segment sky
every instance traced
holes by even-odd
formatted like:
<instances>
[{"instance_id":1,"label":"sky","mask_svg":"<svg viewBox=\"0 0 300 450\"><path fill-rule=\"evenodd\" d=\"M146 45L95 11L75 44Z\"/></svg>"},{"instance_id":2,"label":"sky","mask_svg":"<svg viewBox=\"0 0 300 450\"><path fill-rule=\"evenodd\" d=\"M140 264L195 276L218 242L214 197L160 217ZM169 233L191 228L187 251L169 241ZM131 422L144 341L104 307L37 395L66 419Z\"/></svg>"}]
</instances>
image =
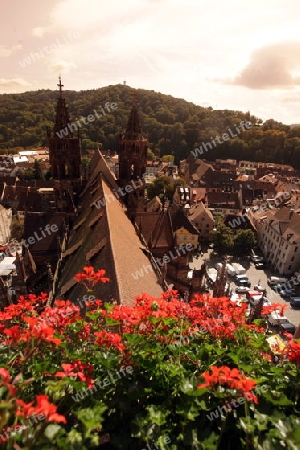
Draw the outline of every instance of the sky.
<instances>
[{"instance_id":1,"label":"sky","mask_svg":"<svg viewBox=\"0 0 300 450\"><path fill-rule=\"evenodd\" d=\"M239 0L124 0L12 0L2 1L1 8L0 47L0 93L16 93L41 89L57 89L58 76L61 75L65 89L78 90L95 89L124 82L131 87L153 90L215 109L232 109L251 113L264 120L273 118L286 124L300 123L300 0L254 0L246 2Z\"/></svg>"}]
</instances>

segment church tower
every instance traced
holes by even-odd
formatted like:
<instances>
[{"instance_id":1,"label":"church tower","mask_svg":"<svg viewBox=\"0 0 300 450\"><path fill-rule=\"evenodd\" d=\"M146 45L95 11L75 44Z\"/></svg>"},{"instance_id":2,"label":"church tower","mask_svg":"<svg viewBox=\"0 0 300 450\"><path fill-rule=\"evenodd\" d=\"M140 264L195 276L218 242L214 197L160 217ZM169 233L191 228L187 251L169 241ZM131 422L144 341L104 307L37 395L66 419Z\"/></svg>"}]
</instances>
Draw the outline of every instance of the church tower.
<instances>
[{"instance_id":1,"label":"church tower","mask_svg":"<svg viewBox=\"0 0 300 450\"><path fill-rule=\"evenodd\" d=\"M127 208L127 213L130 218L134 218L136 212L141 212L145 210L145 177L147 162L147 157L148 141L143 135L141 131L136 101L136 97L134 95L133 102L125 134L119 137L119 178L118 182L120 187L124 189L125 197L124 197Z\"/></svg>"},{"instance_id":2,"label":"church tower","mask_svg":"<svg viewBox=\"0 0 300 450\"><path fill-rule=\"evenodd\" d=\"M55 123L52 131L48 129L47 133L49 145L49 158L51 166L53 179L57 181L60 187L71 187L76 190L78 189L81 183L81 146L79 136L75 137L74 138L73 131L78 129L76 125L71 123L70 122L68 109L62 91L61 77L59 77L59 96L57 102Z\"/></svg>"}]
</instances>

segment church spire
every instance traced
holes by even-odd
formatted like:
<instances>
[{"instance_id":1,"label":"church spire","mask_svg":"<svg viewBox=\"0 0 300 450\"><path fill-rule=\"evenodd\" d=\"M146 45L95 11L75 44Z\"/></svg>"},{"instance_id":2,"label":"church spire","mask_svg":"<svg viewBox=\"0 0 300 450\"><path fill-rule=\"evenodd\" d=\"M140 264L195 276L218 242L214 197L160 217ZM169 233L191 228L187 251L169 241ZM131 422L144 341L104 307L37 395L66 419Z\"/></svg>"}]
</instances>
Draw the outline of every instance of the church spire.
<instances>
[{"instance_id":1,"label":"church spire","mask_svg":"<svg viewBox=\"0 0 300 450\"><path fill-rule=\"evenodd\" d=\"M49 157L52 173L53 180L68 181L69 185L77 189L81 182L81 144L79 136L74 137L73 132L74 128L77 130L76 124L70 122L68 109L66 105L66 101L63 95L61 78L59 75L59 82L57 85L59 89L59 96L57 100L55 123L51 132L48 128L47 133L49 144Z\"/></svg>"},{"instance_id":2,"label":"church spire","mask_svg":"<svg viewBox=\"0 0 300 450\"><path fill-rule=\"evenodd\" d=\"M145 205L145 177L147 162L147 158L148 140L142 135L137 108L136 99L136 94L134 94L132 106L125 134L120 136L119 141L119 178L118 180L119 186L127 189L128 186L134 186L133 192L126 192L124 200L127 207L127 213L130 218L134 218L136 212L140 211L144 211Z\"/></svg>"},{"instance_id":3,"label":"church spire","mask_svg":"<svg viewBox=\"0 0 300 450\"><path fill-rule=\"evenodd\" d=\"M141 138L141 130L139 121L139 117L137 107L137 103L136 99L137 95L136 93L133 93L133 100L132 107L127 125L127 126L124 138L126 139L135 140Z\"/></svg>"},{"instance_id":4,"label":"church spire","mask_svg":"<svg viewBox=\"0 0 300 450\"><path fill-rule=\"evenodd\" d=\"M57 84L58 88L59 86L60 98L62 98L62 87L64 87L64 86L61 82L61 74L59 77L59 83Z\"/></svg>"},{"instance_id":5,"label":"church spire","mask_svg":"<svg viewBox=\"0 0 300 450\"><path fill-rule=\"evenodd\" d=\"M59 82L57 85L59 88L59 96L57 100L56 115L54 127L53 131L55 132L59 132L67 127L70 121L68 107L67 109L65 98L63 97L63 93L62 89L64 86L61 82L61 76L59 76ZM72 129L68 131L69 137L73 137Z\"/></svg>"}]
</instances>

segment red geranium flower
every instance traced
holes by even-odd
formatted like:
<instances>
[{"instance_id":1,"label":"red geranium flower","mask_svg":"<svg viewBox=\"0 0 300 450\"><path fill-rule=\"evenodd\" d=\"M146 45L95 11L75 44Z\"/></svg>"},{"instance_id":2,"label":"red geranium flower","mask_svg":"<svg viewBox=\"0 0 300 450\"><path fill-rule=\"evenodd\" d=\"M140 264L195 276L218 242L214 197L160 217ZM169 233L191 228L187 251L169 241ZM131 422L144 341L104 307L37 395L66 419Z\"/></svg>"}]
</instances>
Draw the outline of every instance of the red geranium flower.
<instances>
[{"instance_id":1,"label":"red geranium flower","mask_svg":"<svg viewBox=\"0 0 300 450\"><path fill-rule=\"evenodd\" d=\"M289 360L289 361L293 362L297 364L300 364L300 340L299 342L293 341L295 340L290 340L288 344L287 352L287 356Z\"/></svg>"},{"instance_id":2,"label":"red geranium flower","mask_svg":"<svg viewBox=\"0 0 300 450\"><path fill-rule=\"evenodd\" d=\"M114 347L112 348L117 348L120 352L124 351L125 347L122 343L122 340L120 335L115 333L110 333L105 331L101 331L99 332L95 332L94 334L98 339L95 340L95 343L109 348Z\"/></svg>"},{"instance_id":3,"label":"red geranium flower","mask_svg":"<svg viewBox=\"0 0 300 450\"><path fill-rule=\"evenodd\" d=\"M100 282L105 283L109 281L110 281L110 279L104 276L106 272L105 270L99 270L95 272L93 267L91 266L87 266L83 267L83 272L79 273L78 272L74 278L77 281L82 283L86 287L88 291L92 291L93 288L96 283Z\"/></svg>"},{"instance_id":4,"label":"red geranium flower","mask_svg":"<svg viewBox=\"0 0 300 450\"><path fill-rule=\"evenodd\" d=\"M16 414L18 416L29 418L34 415L42 414L45 416L45 420L49 422L53 422L51 421L66 423L66 419L63 415L57 414L57 406L49 402L49 397L42 395L36 395L37 406L33 406L33 401L27 404L23 401L19 399L16 400L18 407Z\"/></svg>"},{"instance_id":5,"label":"red geranium flower","mask_svg":"<svg viewBox=\"0 0 300 450\"><path fill-rule=\"evenodd\" d=\"M213 366L211 367L212 375L208 372L204 372L202 375L206 382L198 385L198 389L209 387L212 387L216 385L226 385L232 389L237 389L242 395L246 396L246 400L253 400L257 404L258 402L257 397L250 391L255 387L257 383L253 380L247 379L245 375L236 368L231 369L226 366L219 367Z\"/></svg>"},{"instance_id":6,"label":"red geranium flower","mask_svg":"<svg viewBox=\"0 0 300 450\"><path fill-rule=\"evenodd\" d=\"M56 372L55 374L56 376L65 377L70 377L72 376L77 377L82 381L86 382L87 386L90 387L92 386L93 379L92 381L91 374L92 374L94 370L93 366L89 364L83 363L80 361L73 361L72 364L62 364L63 372Z\"/></svg>"}]
</instances>

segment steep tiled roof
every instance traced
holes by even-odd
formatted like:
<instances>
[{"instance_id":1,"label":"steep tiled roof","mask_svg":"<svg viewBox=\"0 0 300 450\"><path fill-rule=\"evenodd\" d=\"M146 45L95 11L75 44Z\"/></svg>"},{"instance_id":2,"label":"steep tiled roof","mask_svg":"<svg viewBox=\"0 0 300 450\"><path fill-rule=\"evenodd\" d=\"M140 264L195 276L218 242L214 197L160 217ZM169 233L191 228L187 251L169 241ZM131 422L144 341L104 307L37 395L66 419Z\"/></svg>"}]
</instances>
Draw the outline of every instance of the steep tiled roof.
<instances>
[{"instance_id":1,"label":"steep tiled roof","mask_svg":"<svg viewBox=\"0 0 300 450\"><path fill-rule=\"evenodd\" d=\"M140 232L143 236L147 244L151 246L154 249L170 249L173 243L173 234L170 216L167 211L162 211L158 212L149 212L145 213L141 212L136 214L135 220Z\"/></svg>"},{"instance_id":2,"label":"steep tiled roof","mask_svg":"<svg viewBox=\"0 0 300 450\"><path fill-rule=\"evenodd\" d=\"M294 233L298 236L300 235L300 216L299 216L288 208L284 207L280 209L279 209L277 213L275 214L274 219L275 219L272 225L274 228L277 224L277 226L281 235L287 234Z\"/></svg>"},{"instance_id":3,"label":"steep tiled roof","mask_svg":"<svg viewBox=\"0 0 300 450\"><path fill-rule=\"evenodd\" d=\"M100 152L96 151L92 159L90 178L80 198L78 214L71 229L58 286L56 298L66 297L77 304L86 294L86 290L80 283L74 282L73 278L77 273L82 272L83 266L92 265L97 269L106 269L106 276L110 278L110 283L96 284L93 295L107 302L117 301L118 303L131 304L136 296L144 291L158 297L162 291L154 273L149 269L145 274L143 271L145 266L151 266L149 261L143 252L141 243L131 222L125 214L125 209L113 193L113 189L118 189L114 176L110 172ZM94 204L96 199L100 199L107 198L106 204L97 208ZM141 275L135 278L136 272L142 270Z\"/></svg>"},{"instance_id":4,"label":"steep tiled roof","mask_svg":"<svg viewBox=\"0 0 300 450\"><path fill-rule=\"evenodd\" d=\"M203 213L207 214L208 217L212 220L213 220L213 216L210 210L207 208L205 206L202 202L199 202L198 204L194 206L190 209L188 218L190 221L194 221Z\"/></svg>"},{"instance_id":5,"label":"steep tiled roof","mask_svg":"<svg viewBox=\"0 0 300 450\"><path fill-rule=\"evenodd\" d=\"M228 207L232 207L238 209L240 208L239 200L237 192L208 192L207 195L208 202L208 206L211 207L215 205L223 205Z\"/></svg>"},{"instance_id":6,"label":"steep tiled roof","mask_svg":"<svg viewBox=\"0 0 300 450\"><path fill-rule=\"evenodd\" d=\"M28 246L32 255L39 254L45 252L55 252L57 249L57 233L63 229L65 218L65 213L46 214L48 213L25 213L24 228L24 238L26 241L32 236L35 240L34 244ZM56 225L58 230L53 232L50 227L49 232L44 230L47 225L52 226Z\"/></svg>"},{"instance_id":7,"label":"steep tiled roof","mask_svg":"<svg viewBox=\"0 0 300 450\"><path fill-rule=\"evenodd\" d=\"M169 213L171 218L172 223L172 227L174 232L182 227L186 229L189 233L194 234L199 234L198 230L194 227L185 214L182 208L176 205L172 205L169 209Z\"/></svg>"},{"instance_id":8,"label":"steep tiled roof","mask_svg":"<svg viewBox=\"0 0 300 450\"><path fill-rule=\"evenodd\" d=\"M148 202L147 203L146 207L148 212L156 212L161 210L162 208L162 204L158 196L155 196L153 199Z\"/></svg>"}]
</instances>

